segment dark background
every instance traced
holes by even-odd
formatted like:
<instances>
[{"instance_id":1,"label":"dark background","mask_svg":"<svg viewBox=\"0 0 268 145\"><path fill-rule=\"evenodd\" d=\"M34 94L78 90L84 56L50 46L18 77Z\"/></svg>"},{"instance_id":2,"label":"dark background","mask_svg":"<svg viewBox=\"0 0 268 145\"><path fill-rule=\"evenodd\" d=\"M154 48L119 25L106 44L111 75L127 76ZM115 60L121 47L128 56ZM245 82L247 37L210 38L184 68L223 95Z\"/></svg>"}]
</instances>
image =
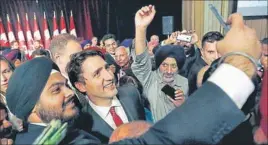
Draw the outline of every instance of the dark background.
<instances>
[{"instance_id":1,"label":"dark background","mask_svg":"<svg viewBox=\"0 0 268 145\"><path fill-rule=\"evenodd\" d=\"M44 10L47 16L48 25L51 33L53 30L53 26L52 22L53 18L53 11L56 11L57 15L58 27L60 26L59 22L60 18L60 10L63 10L65 18L67 30L69 29L69 24L70 10L73 11L77 35L78 37L82 37L85 39L89 39L92 37L92 33L87 29L91 29L85 16L88 14L90 18L92 27L93 34L99 38L101 38L104 34L108 33L112 33L116 35L118 40L122 40L125 38L134 38L134 17L137 10L146 5L151 4L155 5L157 13L155 18L150 26L149 25L147 36L148 40L152 34L158 34L162 40L167 37L162 34L162 16L174 16L174 30L180 30L182 26L182 2L179 0L38 0L38 4L36 0L0 0L0 16L6 29L6 14L9 14L11 21L13 25L13 31L16 36L16 31L15 27L16 21L16 13L19 13L21 21L22 28L24 28L24 17L26 12L28 12L31 29L33 25L33 13L36 13L39 25L39 29L42 35L43 15ZM89 15L87 11L91 12Z\"/></svg>"}]
</instances>

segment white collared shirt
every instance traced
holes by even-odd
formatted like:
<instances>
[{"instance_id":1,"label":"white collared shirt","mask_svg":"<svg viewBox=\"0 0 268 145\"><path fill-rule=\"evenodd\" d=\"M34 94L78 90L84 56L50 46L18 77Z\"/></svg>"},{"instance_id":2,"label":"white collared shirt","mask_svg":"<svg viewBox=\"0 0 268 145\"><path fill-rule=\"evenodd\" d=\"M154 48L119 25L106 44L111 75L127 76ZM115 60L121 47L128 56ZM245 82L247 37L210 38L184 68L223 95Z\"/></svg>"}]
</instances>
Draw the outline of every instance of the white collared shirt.
<instances>
[{"instance_id":1,"label":"white collared shirt","mask_svg":"<svg viewBox=\"0 0 268 145\"><path fill-rule=\"evenodd\" d=\"M123 107L122 106L119 100L115 97L114 98L112 101L112 105L108 107L98 106L96 105L91 101L88 98L89 102L90 105L96 113L108 124L114 129L118 128L117 127L114 121L110 112L109 112L111 107L114 106L115 108L116 114L120 117L123 122L123 123L127 123L129 122L126 114Z\"/></svg>"}]
</instances>

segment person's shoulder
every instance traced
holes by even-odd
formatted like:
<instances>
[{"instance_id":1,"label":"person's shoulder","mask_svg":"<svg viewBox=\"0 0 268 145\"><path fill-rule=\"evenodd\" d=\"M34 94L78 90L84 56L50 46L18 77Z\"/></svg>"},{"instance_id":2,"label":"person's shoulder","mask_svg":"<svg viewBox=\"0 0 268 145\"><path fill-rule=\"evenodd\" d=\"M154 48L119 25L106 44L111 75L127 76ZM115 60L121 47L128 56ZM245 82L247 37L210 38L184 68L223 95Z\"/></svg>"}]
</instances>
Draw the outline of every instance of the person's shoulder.
<instances>
[{"instance_id":1,"label":"person's shoulder","mask_svg":"<svg viewBox=\"0 0 268 145\"><path fill-rule=\"evenodd\" d=\"M188 79L178 74L176 76L176 80L177 78L179 82L187 82L188 84Z\"/></svg>"}]
</instances>

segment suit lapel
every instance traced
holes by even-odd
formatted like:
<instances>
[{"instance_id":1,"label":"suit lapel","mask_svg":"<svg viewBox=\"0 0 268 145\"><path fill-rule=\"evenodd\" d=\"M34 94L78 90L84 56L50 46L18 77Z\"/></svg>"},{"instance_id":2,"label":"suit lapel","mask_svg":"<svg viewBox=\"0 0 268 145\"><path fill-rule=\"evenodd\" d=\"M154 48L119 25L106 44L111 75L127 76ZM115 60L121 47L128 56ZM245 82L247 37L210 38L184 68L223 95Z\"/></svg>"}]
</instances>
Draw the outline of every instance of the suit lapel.
<instances>
[{"instance_id":1,"label":"suit lapel","mask_svg":"<svg viewBox=\"0 0 268 145\"><path fill-rule=\"evenodd\" d=\"M122 96L120 100L120 95L122 95L127 95L123 93L123 94L122 93L122 91L119 92L121 93L118 93L117 97L119 100L128 118L129 123L130 122L135 120L133 114L129 109L129 108L128 104L123 100L125 99L122 99ZM126 98L128 97L123 97Z\"/></svg>"},{"instance_id":2,"label":"suit lapel","mask_svg":"<svg viewBox=\"0 0 268 145\"><path fill-rule=\"evenodd\" d=\"M110 131L111 129L111 133L114 129L107 123L106 122L106 121L101 118L97 112L95 112L93 108L88 104L87 107L87 112L92 115L92 117L94 122L94 126L93 124L94 127L96 123L96 126L104 128L107 127Z\"/></svg>"}]
</instances>

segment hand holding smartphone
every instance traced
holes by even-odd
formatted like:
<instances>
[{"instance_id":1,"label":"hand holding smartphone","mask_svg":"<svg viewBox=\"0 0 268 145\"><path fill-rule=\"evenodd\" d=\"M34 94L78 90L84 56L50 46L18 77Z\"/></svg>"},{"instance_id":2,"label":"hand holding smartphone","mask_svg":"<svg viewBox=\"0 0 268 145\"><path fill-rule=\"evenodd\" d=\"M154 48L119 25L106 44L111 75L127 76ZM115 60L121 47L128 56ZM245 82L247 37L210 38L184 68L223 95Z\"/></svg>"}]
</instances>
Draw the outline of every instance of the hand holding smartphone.
<instances>
[{"instance_id":1,"label":"hand holding smartphone","mask_svg":"<svg viewBox=\"0 0 268 145\"><path fill-rule=\"evenodd\" d=\"M176 90L174 88L167 84L168 85L166 85L160 90L163 92L174 100L175 100L175 92Z\"/></svg>"}]
</instances>

